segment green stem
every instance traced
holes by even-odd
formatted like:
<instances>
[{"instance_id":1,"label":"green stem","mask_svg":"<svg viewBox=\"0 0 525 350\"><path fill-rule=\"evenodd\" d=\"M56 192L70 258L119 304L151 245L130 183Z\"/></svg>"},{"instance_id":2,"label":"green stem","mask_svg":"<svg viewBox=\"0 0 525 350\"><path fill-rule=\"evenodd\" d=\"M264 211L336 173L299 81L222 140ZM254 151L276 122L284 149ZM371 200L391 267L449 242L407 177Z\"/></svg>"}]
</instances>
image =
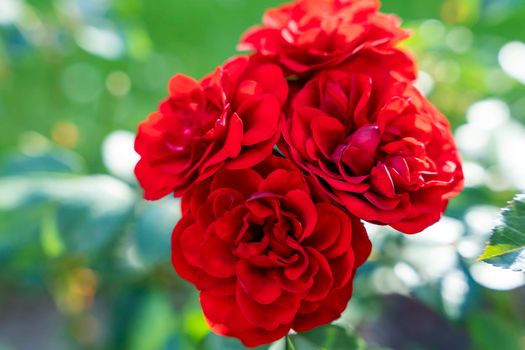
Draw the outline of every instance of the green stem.
<instances>
[{"instance_id":1,"label":"green stem","mask_svg":"<svg viewBox=\"0 0 525 350\"><path fill-rule=\"evenodd\" d=\"M290 339L289 335L285 336L285 349L288 350L296 350L295 346L294 345Z\"/></svg>"}]
</instances>

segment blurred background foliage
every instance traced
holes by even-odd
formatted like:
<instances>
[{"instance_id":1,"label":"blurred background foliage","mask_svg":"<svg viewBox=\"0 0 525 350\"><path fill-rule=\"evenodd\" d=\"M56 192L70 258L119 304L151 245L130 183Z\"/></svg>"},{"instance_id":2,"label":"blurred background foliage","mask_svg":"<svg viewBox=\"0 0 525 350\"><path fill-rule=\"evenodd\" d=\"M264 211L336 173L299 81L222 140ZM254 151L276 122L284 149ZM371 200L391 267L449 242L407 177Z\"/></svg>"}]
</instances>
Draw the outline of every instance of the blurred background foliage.
<instances>
[{"instance_id":1,"label":"blurred background foliage","mask_svg":"<svg viewBox=\"0 0 525 350\"><path fill-rule=\"evenodd\" d=\"M194 289L175 275L169 262L171 230L179 216L176 200L168 198L156 203L144 202L131 173L137 156L132 149L135 127L166 95L169 76L179 72L201 77L231 55L242 31L259 21L264 9L281 3L275 0L0 0L0 349L204 349L243 349L237 341L212 336L204 323ZM525 6L524 0L383 0L383 11L397 13L415 35L404 45L417 56L420 70L417 86L450 118L465 162L467 189L452 202L445 218L418 236L404 236L380 227L369 225L375 248L371 259L357 275L354 298L338 324L360 336L347 342L358 348L373 348L409 350L414 349L525 349L525 275L476 262L492 227L497 223L499 210L515 193L525 190ZM292 339L297 349L322 348L316 341L330 339L326 330ZM283 348L282 342L272 348Z\"/></svg>"}]
</instances>

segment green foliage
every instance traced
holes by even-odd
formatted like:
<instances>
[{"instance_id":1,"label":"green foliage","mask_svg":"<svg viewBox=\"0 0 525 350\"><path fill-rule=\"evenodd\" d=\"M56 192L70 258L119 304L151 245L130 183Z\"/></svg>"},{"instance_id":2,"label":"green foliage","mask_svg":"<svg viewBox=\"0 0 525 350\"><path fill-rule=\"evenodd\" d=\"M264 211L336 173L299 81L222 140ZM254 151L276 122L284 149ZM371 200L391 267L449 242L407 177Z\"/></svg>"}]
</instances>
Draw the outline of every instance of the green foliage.
<instances>
[{"instance_id":1,"label":"green foliage","mask_svg":"<svg viewBox=\"0 0 525 350\"><path fill-rule=\"evenodd\" d=\"M13 177L0 179L0 194L3 198L0 208L7 217L11 215L23 215L28 212L37 216L33 221L41 226L48 243L51 235L55 236L52 240L61 240L68 251L77 252L77 251L88 252L99 249L110 241L121 229L124 223L128 220L134 205L135 195L128 185L108 176L99 175L87 177L63 177L37 178ZM15 227L7 226L2 235L10 235L16 231Z\"/></svg>"},{"instance_id":2,"label":"green foliage","mask_svg":"<svg viewBox=\"0 0 525 350\"><path fill-rule=\"evenodd\" d=\"M170 260L171 253L169 244L172 230L174 226L180 217L179 200L164 199L163 201L154 205L147 203L142 207L138 209L133 238L134 246L139 258L145 266L150 267L160 264L167 264Z\"/></svg>"},{"instance_id":3,"label":"green foliage","mask_svg":"<svg viewBox=\"0 0 525 350\"><path fill-rule=\"evenodd\" d=\"M288 349L293 350L366 350L365 344L362 340L341 327L333 325L328 325L313 329L313 330L295 335L289 336L287 340L288 344Z\"/></svg>"},{"instance_id":4,"label":"green foliage","mask_svg":"<svg viewBox=\"0 0 525 350\"><path fill-rule=\"evenodd\" d=\"M41 154L30 155L22 154L12 154L5 162L3 167L0 171L0 176L11 176L27 174L48 173L64 173L77 174L83 172L82 158L73 152L57 149L52 151Z\"/></svg>"},{"instance_id":5,"label":"green foliage","mask_svg":"<svg viewBox=\"0 0 525 350\"><path fill-rule=\"evenodd\" d=\"M475 313L469 320L469 327L472 337L473 345L473 349L482 350L504 349L507 350L523 350L520 337L521 337L520 330L505 320L491 314Z\"/></svg>"},{"instance_id":6,"label":"green foliage","mask_svg":"<svg viewBox=\"0 0 525 350\"><path fill-rule=\"evenodd\" d=\"M331 325L326 325L307 332L296 334L292 334L273 343L266 346L255 347L251 349L258 350L367 350L364 341L355 335L339 326ZM238 340L213 334L209 334L200 345L199 350L219 350L223 349L234 350L246 349Z\"/></svg>"},{"instance_id":7,"label":"green foliage","mask_svg":"<svg viewBox=\"0 0 525 350\"><path fill-rule=\"evenodd\" d=\"M146 297L137 314L135 320L133 327L134 331L130 338L128 349L133 350L154 350L163 348L168 343L173 342L176 348L180 348L182 344L176 344L180 342L180 337L177 337L178 326L176 320L173 316L169 299L165 293L154 292Z\"/></svg>"},{"instance_id":8,"label":"green foliage","mask_svg":"<svg viewBox=\"0 0 525 350\"><path fill-rule=\"evenodd\" d=\"M240 341L232 338L225 337L219 336L212 333L206 336L202 343L198 346L197 350L219 350L223 349L240 350L245 349L245 348Z\"/></svg>"},{"instance_id":9,"label":"green foliage","mask_svg":"<svg viewBox=\"0 0 525 350\"><path fill-rule=\"evenodd\" d=\"M510 202L509 206L502 211L502 216L503 222L494 229L489 243L480 259L486 262L496 266L525 272L525 195L518 195Z\"/></svg>"}]
</instances>

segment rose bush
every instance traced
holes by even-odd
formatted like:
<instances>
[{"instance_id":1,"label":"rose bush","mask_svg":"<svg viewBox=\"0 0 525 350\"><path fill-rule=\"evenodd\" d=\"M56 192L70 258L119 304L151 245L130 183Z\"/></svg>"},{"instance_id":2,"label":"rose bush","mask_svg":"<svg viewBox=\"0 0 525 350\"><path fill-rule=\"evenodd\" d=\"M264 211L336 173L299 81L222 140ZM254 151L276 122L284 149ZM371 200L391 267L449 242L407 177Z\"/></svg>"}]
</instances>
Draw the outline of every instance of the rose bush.
<instances>
[{"instance_id":1,"label":"rose bush","mask_svg":"<svg viewBox=\"0 0 525 350\"><path fill-rule=\"evenodd\" d=\"M272 59L285 67L288 73L301 76L316 70L323 69L336 65L361 52L372 51L395 56L404 63L399 67L408 79L414 79L415 72L411 58L404 52L395 48L396 43L410 36L408 32L400 28L400 21L396 16L379 13L380 2L376 0L300 0L267 11L263 18L263 26L256 26L248 31L242 38L239 47L242 50L254 51L261 55Z\"/></svg>"},{"instance_id":2,"label":"rose bush","mask_svg":"<svg viewBox=\"0 0 525 350\"><path fill-rule=\"evenodd\" d=\"M135 172L138 180L144 190L146 199L158 199L172 192L180 196L191 183L201 181L224 167L232 169L249 167L259 162L269 155L280 135L283 117L281 108L287 98L288 86L279 67L275 65L257 62L247 57L240 57L231 60L211 74L203 79L200 83L185 75L177 75L172 78L169 85L170 97L160 105L159 111L150 115L148 119L139 125L135 147L141 158L136 167Z\"/></svg>"},{"instance_id":3,"label":"rose bush","mask_svg":"<svg viewBox=\"0 0 525 350\"><path fill-rule=\"evenodd\" d=\"M218 172L214 177L194 186L184 196L182 202L183 216L172 234L172 262L177 272L198 288L203 311L213 331L219 334L237 337L247 346L255 346L276 340L288 334L289 330L304 331L335 320L345 308L351 296L353 279L356 270L368 257L371 247L361 222L316 194L311 188L307 178L286 159L272 156L251 169L233 170L225 169Z\"/></svg>"},{"instance_id":4,"label":"rose bush","mask_svg":"<svg viewBox=\"0 0 525 350\"><path fill-rule=\"evenodd\" d=\"M283 130L284 140L281 144L282 150L298 165L314 177L332 199L345 207L357 217L377 224L387 224L405 233L416 233L437 221L443 212L449 199L462 189L463 177L460 161L448 122L417 90L410 82L398 79L384 62L385 56L370 54L333 69L322 71L307 83L293 98L289 117Z\"/></svg>"}]
</instances>

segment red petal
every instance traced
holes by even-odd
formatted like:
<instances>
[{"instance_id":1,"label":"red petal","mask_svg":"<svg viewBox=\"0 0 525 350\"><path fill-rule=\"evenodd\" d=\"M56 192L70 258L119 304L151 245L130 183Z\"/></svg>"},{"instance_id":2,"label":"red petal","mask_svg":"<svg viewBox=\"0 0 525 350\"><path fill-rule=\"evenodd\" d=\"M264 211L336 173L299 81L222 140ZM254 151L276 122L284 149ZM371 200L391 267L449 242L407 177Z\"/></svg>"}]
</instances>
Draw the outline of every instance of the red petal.
<instances>
[{"instance_id":1,"label":"red petal","mask_svg":"<svg viewBox=\"0 0 525 350\"><path fill-rule=\"evenodd\" d=\"M242 170L225 170L218 172L212 181L211 185L210 192L224 188L230 188L243 194L244 198L249 198L252 194L257 192L260 184L263 180L259 174L253 170L249 169Z\"/></svg>"},{"instance_id":2,"label":"red petal","mask_svg":"<svg viewBox=\"0 0 525 350\"><path fill-rule=\"evenodd\" d=\"M241 288L258 303L265 305L275 302L282 294L282 289L277 279L271 270L258 268L248 264L245 262L240 262L237 267L238 283Z\"/></svg>"},{"instance_id":3,"label":"red petal","mask_svg":"<svg viewBox=\"0 0 525 350\"><path fill-rule=\"evenodd\" d=\"M299 297L288 294L282 294L279 298L269 305L263 305L256 302L254 300L250 295L245 292L244 288L238 285L236 292L236 299L240 309L247 320L255 326L267 330L275 330L282 326L290 323L294 318L299 307L300 303Z\"/></svg>"},{"instance_id":4,"label":"red petal","mask_svg":"<svg viewBox=\"0 0 525 350\"><path fill-rule=\"evenodd\" d=\"M320 203L316 205L318 214L318 221L315 229L312 235L307 238L303 243L321 252L326 256L332 258L339 256L348 250L351 244L352 228L352 224L347 214L333 205L328 203Z\"/></svg>"},{"instance_id":5,"label":"red petal","mask_svg":"<svg viewBox=\"0 0 525 350\"><path fill-rule=\"evenodd\" d=\"M205 167L213 165L223 161L229 158L234 158L238 156L241 151L241 143L243 136L243 122L237 114L233 114L230 118L228 125L228 129L226 137L222 146L219 151L212 155L205 163Z\"/></svg>"},{"instance_id":6,"label":"red petal","mask_svg":"<svg viewBox=\"0 0 525 350\"><path fill-rule=\"evenodd\" d=\"M320 303L310 303L306 301L302 304L298 315L294 320L293 329L299 332L304 332L316 327L327 324L339 318L341 314L345 309L352 294L352 282L345 286L332 292ZM304 313L307 309L309 309L310 312ZM313 309L316 311L311 311Z\"/></svg>"},{"instance_id":7,"label":"red petal","mask_svg":"<svg viewBox=\"0 0 525 350\"><path fill-rule=\"evenodd\" d=\"M312 120L310 127L313 138L317 146L327 159L331 159L333 153L336 147L344 141L344 127L337 119L325 116L318 116Z\"/></svg>"},{"instance_id":8,"label":"red petal","mask_svg":"<svg viewBox=\"0 0 525 350\"><path fill-rule=\"evenodd\" d=\"M273 138L275 134L280 132L280 119L282 115L280 105L274 96L266 95L262 99L255 101L245 102L237 111L243 120L244 132L243 130L242 144L248 146L256 144L269 139Z\"/></svg>"},{"instance_id":9,"label":"red petal","mask_svg":"<svg viewBox=\"0 0 525 350\"><path fill-rule=\"evenodd\" d=\"M198 82L192 78L181 74L177 74L170 79L169 86L169 91L171 96L174 97L178 96L182 94L183 95L190 94L197 90L202 90L202 89Z\"/></svg>"},{"instance_id":10,"label":"red petal","mask_svg":"<svg viewBox=\"0 0 525 350\"><path fill-rule=\"evenodd\" d=\"M313 301L321 300L325 298L329 293L332 288L334 281L329 263L323 255L314 249L310 248L306 248L310 257L310 264L317 264L319 267L317 272L314 276L314 282L311 288L308 293L304 298L304 300Z\"/></svg>"},{"instance_id":11,"label":"red petal","mask_svg":"<svg viewBox=\"0 0 525 350\"><path fill-rule=\"evenodd\" d=\"M313 231L317 223L317 211L310 194L306 192L299 190L291 190L286 196L286 204L284 209L292 212L299 217L299 220L302 225L302 230L300 237L295 237L299 240L302 240L308 237Z\"/></svg>"},{"instance_id":12,"label":"red petal","mask_svg":"<svg viewBox=\"0 0 525 350\"><path fill-rule=\"evenodd\" d=\"M197 241L194 247L199 249L189 248L186 254L186 257L193 255L193 256L197 255L203 270L205 270L209 275L220 278L236 277L236 267L238 262L238 258L234 256L233 251L234 250L233 246L219 239L215 234L213 227L208 230L205 238L201 240L197 237L190 238L194 241ZM201 243L199 247L198 243Z\"/></svg>"},{"instance_id":13,"label":"red petal","mask_svg":"<svg viewBox=\"0 0 525 350\"><path fill-rule=\"evenodd\" d=\"M264 92L272 95L276 97L281 107L284 104L287 98L288 94L288 85L284 77L281 69L277 65L269 64L259 64L251 71L247 75L246 79L250 79L256 82L261 86Z\"/></svg>"},{"instance_id":14,"label":"red petal","mask_svg":"<svg viewBox=\"0 0 525 350\"><path fill-rule=\"evenodd\" d=\"M235 337L240 339L244 345L252 347L272 342L281 338L287 334L290 328L290 324L280 326L274 330L269 331L258 327L249 322L240 310L234 295L228 296L217 295L210 292L205 291L201 293L200 299L203 311L208 323L213 331L221 335Z\"/></svg>"}]
</instances>

